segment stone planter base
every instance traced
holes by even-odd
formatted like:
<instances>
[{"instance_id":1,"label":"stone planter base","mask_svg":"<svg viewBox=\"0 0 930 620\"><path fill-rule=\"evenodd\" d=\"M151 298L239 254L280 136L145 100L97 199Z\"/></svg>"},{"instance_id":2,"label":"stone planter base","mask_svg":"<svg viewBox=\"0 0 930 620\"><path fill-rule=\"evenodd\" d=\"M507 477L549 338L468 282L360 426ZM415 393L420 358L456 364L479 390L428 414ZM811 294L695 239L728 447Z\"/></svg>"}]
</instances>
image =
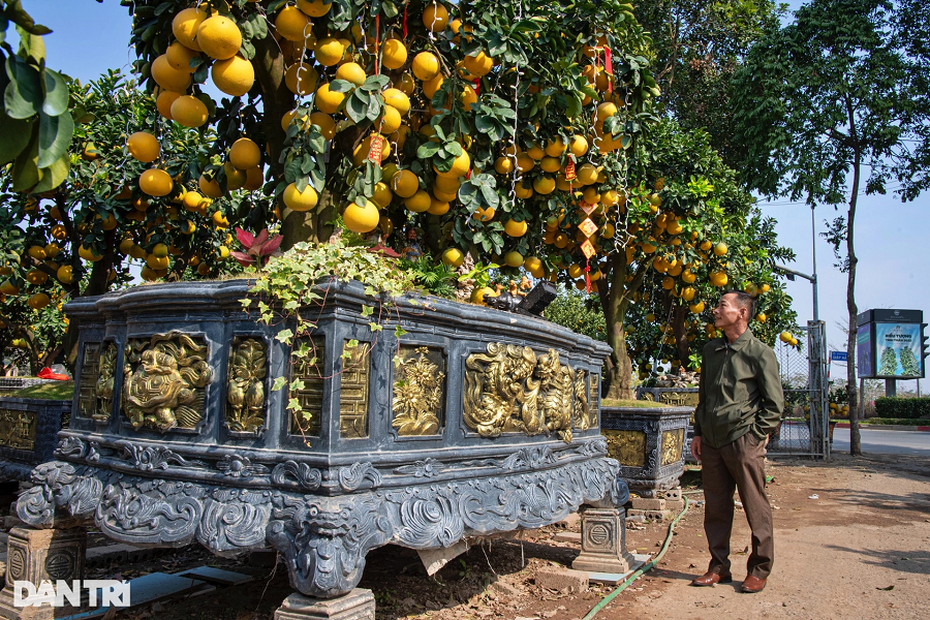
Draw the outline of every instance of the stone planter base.
<instances>
[{"instance_id":1,"label":"stone planter base","mask_svg":"<svg viewBox=\"0 0 930 620\"><path fill-rule=\"evenodd\" d=\"M324 600L312 598L297 593L289 595L275 613L274 620L375 620L375 601L372 591L367 589L355 588L348 593L337 598Z\"/></svg>"},{"instance_id":2,"label":"stone planter base","mask_svg":"<svg viewBox=\"0 0 930 620\"><path fill-rule=\"evenodd\" d=\"M633 558L627 551L625 545L625 511L621 508L587 508L581 512L582 524L582 552L572 563L572 569L592 572L622 574L628 571Z\"/></svg>"}]
</instances>

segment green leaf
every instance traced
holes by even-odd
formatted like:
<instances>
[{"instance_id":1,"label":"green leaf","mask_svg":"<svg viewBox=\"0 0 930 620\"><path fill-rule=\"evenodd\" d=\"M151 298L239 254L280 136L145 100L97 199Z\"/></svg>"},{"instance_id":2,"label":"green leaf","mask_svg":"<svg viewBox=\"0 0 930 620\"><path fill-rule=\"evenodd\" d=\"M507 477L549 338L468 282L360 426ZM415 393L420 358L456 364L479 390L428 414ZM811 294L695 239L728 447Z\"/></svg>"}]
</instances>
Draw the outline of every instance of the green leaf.
<instances>
[{"instance_id":1,"label":"green leaf","mask_svg":"<svg viewBox=\"0 0 930 620\"><path fill-rule=\"evenodd\" d=\"M34 36L17 26L17 30L20 35L20 39L19 54L33 64L41 67L45 59L45 47L44 42L41 36Z\"/></svg>"},{"instance_id":2,"label":"green leaf","mask_svg":"<svg viewBox=\"0 0 930 620\"><path fill-rule=\"evenodd\" d=\"M335 79L329 83L329 88L330 92L342 93L346 93L351 91L355 89L355 85L347 80L339 79Z\"/></svg>"},{"instance_id":3,"label":"green leaf","mask_svg":"<svg viewBox=\"0 0 930 620\"><path fill-rule=\"evenodd\" d=\"M442 147L441 143L434 141L427 141L419 146L417 152L417 157L420 159L428 159L434 156Z\"/></svg>"},{"instance_id":4,"label":"green leaf","mask_svg":"<svg viewBox=\"0 0 930 620\"><path fill-rule=\"evenodd\" d=\"M24 119L12 119L0 110L0 167L14 160L29 144L33 131L34 118Z\"/></svg>"},{"instance_id":5,"label":"green leaf","mask_svg":"<svg viewBox=\"0 0 930 620\"><path fill-rule=\"evenodd\" d=\"M65 152L60 159L43 169L43 174L42 178L32 191L35 193L40 193L52 190L64 182L68 175L71 166L69 154Z\"/></svg>"},{"instance_id":6,"label":"green leaf","mask_svg":"<svg viewBox=\"0 0 930 620\"><path fill-rule=\"evenodd\" d=\"M42 173L36 164L38 157L38 139L35 134L27 146L14 161L12 176L13 178L13 191L24 191L28 190L37 184L42 179Z\"/></svg>"},{"instance_id":7,"label":"green leaf","mask_svg":"<svg viewBox=\"0 0 930 620\"><path fill-rule=\"evenodd\" d=\"M8 0L6 3L6 17L28 33L39 36L52 33L50 29L44 26L35 24L33 19L26 11L22 9L20 0Z\"/></svg>"},{"instance_id":8,"label":"green leaf","mask_svg":"<svg viewBox=\"0 0 930 620\"><path fill-rule=\"evenodd\" d=\"M48 167L66 153L72 137L74 127L72 117L67 113L56 116L49 116L40 111L39 116L39 148L37 166L41 168Z\"/></svg>"},{"instance_id":9,"label":"green leaf","mask_svg":"<svg viewBox=\"0 0 930 620\"><path fill-rule=\"evenodd\" d=\"M42 105L43 97L39 72L17 56L11 54L6 61L6 69L10 82L7 86L4 93L4 101L6 113L12 118L21 119L28 118L38 112Z\"/></svg>"},{"instance_id":10,"label":"green leaf","mask_svg":"<svg viewBox=\"0 0 930 620\"><path fill-rule=\"evenodd\" d=\"M353 122L358 123L365 119L368 111L368 101L364 98L367 96L358 91L356 91L350 96L346 102L345 110L347 114Z\"/></svg>"}]
</instances>

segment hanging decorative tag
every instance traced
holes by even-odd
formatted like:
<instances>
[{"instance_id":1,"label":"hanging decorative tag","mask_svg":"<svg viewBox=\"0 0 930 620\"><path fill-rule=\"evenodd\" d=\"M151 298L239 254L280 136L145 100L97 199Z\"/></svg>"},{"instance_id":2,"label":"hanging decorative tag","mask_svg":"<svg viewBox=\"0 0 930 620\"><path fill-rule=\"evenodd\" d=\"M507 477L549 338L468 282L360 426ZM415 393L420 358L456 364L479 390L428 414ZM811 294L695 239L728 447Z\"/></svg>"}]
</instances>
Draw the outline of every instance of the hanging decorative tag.
<instances>
[{"instance_id":1,"label":"hanging decorative tag","mask_svg":"<svg viewBox=\"0 0 930 620\"><path fill-rule=\"evenodd\" d=\"M586 293L590 294L591 290L590 268L589 259L590 257L586 256L586 262L584 270L585 274L586 289Z\"/></svg>"},{"instance_id":2,"label":"hanging decorative tag","mask_svg":"<svg viewBox=\"0 0 930 620\"><path fill-rule=\"evenodd\" d=\"M475 93L476 97L480 95L480 78L476 78L472 83L473 85L473 89Z\"/></svg>"},{"instance_id":3,"label":"hanging decorative tag","mask_svg":"<svg viewBox=\"0 0 930 620\"><path fill-rule=\"evenodd\" d=\"M375 74L379 74L379 45L380 23L380 14L376 15L375 32L374 59L374 68Z\"/></svg>"},{"instance_id":4,"label":"hanging decorative tag","mask_svg":"<svg viewBox=\"0 0 930 620\"><path fill-rule=\"evenodd\" d=\"M578 203L579 208L586 213L589 217L591 213L596 209L596 205L588 203L583 200Z\"/></svg>"},{"instance_id":5,"label":"hanging decorative tag","mask_svg":"<svg viewBox=\"0 0 930 620\"><path fill-rule=\"evenodd\" d=\"M408 7L405 3L403 16L402 29L403 39L406 41L408 31L407 24L407 11Z\"/></svg>"},{"instance_id":6,"label":"hanging decorative tag","mask_svg":"<svg viewBox=\"0 0 930 620\"><path fill-rule=\"evenodd\" d=\"M613 91L613 70L612 65L611 52L609 47L605 45L604 49L605 59L605 69L608 76L608 90L611 94Z\"/></svg>"},{"instance_id":7,"label":"hanging decorative tag","mask_svg":"<svg viewBox=\"0 0 930 620\"><path fill-rule=\"evenodd\" d=\"M576 179L576 174L575 163L569 158L565 166L565 178L570 181Z\"/></svg>"},{"instance_id":8,"label":"hanging decorative tag","mask_svg":"<svg viewBox=\"0 0 930 620\"><path fill-rule=\"evenodd\" d=\"M596 254L596 250L593 244L590 240L591 239L587 239L579 246L586 259L589 259Z\"/></svg>"},{"instance_id":9,"label":"hanging decorative tag","mask_svg":"<svg viewBox=\"0 0 930 620\"><path fill-rule=\"evenodd\" d=\"M589 218L587 218L578 225L579 230L584 233L586 237L590 237L597 232L598 228L596 224Z\"/></svg>"},{"instance_id":10,"label":"hanging decorative tag","mask_svg":"<svg viewBox=\"0 0 930 620\"><path fill-rule=\"evenodd\" d=\"M376 135L372 137L371 146L368 155L369 160L379 165L381 164L383 152L383 144L384 138L380 135Z\"/></svg>"}]
</instances>

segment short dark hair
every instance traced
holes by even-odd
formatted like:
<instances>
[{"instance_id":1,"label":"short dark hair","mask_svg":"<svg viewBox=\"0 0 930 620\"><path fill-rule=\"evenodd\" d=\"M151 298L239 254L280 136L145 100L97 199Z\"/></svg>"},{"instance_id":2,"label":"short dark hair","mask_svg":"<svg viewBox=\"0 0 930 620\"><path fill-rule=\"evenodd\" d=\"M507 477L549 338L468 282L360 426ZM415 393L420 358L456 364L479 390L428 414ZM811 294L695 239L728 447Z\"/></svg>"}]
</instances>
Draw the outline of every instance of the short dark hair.
<instances>
[{"instance_id":1,"label":"short dark hair","mask_svg":"<svg viewBox=\"0 0 930 620\"><path fill-rule=\"evenodd\" d=\"M726 290L721 296L721 298L726 295L734 295L736 298L736 303L739 307L748 309L748 320L751 322L755 314L755 299L749 294L744 291L738 290Z\"/></svg>"}]
</instances>

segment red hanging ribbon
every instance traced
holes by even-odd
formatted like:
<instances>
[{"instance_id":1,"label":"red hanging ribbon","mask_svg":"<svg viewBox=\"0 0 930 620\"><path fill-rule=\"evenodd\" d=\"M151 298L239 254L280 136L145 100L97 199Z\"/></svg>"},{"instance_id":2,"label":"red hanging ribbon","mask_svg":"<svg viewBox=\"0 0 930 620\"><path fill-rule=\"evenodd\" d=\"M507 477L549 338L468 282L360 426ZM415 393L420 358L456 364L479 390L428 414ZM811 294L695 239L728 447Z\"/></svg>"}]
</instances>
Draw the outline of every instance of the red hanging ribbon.
<instances>
[{"instance_id":1,"label":"red hanging ribbon","mask_svg":"<svg viewBox=\"0 0 930 620\"><path fill-rule=\"evenodd\" d=\"M591 289L590 268L589 260L590 259L586 258L586 263L584 271L585 271L586 293L589 294L591 293Z\"/></svg>"},{"instance_id":2,"label":"red hanging ribbon","mask_svg":"<svg viewBox=\"0 0 930 620\"><path fill-rule=\"evenodd\" d=\"M408 32L407 21L408 16L407 13L407 6L405 3L404 7L402 27L402 32L404 40L406 40Z\"/></svg>"},{"instance_id":3,"label":"red hanging ribbon","mask_svg":"<svg viewBox=\"0 0 930 620\"><path fill-rule=\"evenodd\" d=\"M379 45L380 23L380 13L376 17L375 47L374 52L374 68L375 74L379 74Z\"/></svg>"},{"instance_id":4,"label":"red hanging ribbon","mask_svg":"<svg viewBox=\"0 0 930 620\"><path fill-rule=\"evenodd\" d=\"M612 65L611 52L609 47L605 45L604 49L605 59L605 69L608 75L608 90L611 94L613 91L612 84L613 70Z\"/></svg>"},{"instance_id":5,"label":"red hanging ribbon","mask_svg":"<svg viewBox=\"0 0 930 620\"><path fill-rule=\"evenodd\" d=\"M474 91L476 96L479 96L480 92L480 78L477 78L472 82Z\"/></svg>"}]
</instances>

